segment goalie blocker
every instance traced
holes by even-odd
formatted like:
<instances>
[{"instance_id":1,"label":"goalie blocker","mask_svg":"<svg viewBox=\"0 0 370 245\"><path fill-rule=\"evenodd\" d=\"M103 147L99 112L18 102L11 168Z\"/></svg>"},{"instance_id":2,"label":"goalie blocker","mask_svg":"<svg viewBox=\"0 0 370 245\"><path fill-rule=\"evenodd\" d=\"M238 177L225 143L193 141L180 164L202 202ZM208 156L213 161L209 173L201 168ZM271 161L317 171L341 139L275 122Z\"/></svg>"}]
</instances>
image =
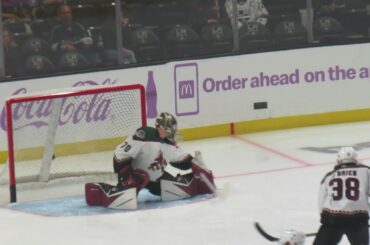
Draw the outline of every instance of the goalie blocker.
<instances>
[{"instance_id":1,"label":"goalie blocker","mask_svg":"<svg viewBox=\"0 0 370 245\"><path fill-rule=\"evenodd\" d=\"M144 171L132 171L128 179L130 183L128 188L124 186L120 185L115 186L104 183L87 183L85 186L85 193L86 203L91 206L101 206L114 209L137 209L137 194L140 189L147 188L154 194L160 194L162 201L168 201L179 200L201 194L211 194L215 192L216 188L214 182L212 171L206 167L202 159L200 152L196 152L191 164L192 173L184 175L179 175L175 177L166 172L165 172L158 182L149 182L149 179L145 177Z\"/></svg>"}]
</instances>

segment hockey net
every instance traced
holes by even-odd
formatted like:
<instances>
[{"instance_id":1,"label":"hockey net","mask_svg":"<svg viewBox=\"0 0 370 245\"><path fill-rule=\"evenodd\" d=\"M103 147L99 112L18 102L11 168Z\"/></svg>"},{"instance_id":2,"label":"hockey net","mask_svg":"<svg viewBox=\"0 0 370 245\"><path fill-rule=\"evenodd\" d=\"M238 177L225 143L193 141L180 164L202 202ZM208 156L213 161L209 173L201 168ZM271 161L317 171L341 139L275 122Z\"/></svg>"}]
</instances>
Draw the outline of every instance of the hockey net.
<instances>
[{"instance_id":1,"label":"hockey net","mask_svg":"<svg viewBox=\"0 0 370 245\"><path fill-rule=\"evenodd\" d=\"M41 186L53 183L67 183L76 179L88 181L104 179L104 176L113 176L112 155L115 147L128 136L133 134L137 128L146 125L145 93L143 85L131 85L108 87L95 87L91 89L54 91L40 95L12 98L6 101L8 144L8 163L7 174L2 174L1 183L8 183L10 187L10 202L17 202L16 186Z\"/></svg>"}]
</instances>

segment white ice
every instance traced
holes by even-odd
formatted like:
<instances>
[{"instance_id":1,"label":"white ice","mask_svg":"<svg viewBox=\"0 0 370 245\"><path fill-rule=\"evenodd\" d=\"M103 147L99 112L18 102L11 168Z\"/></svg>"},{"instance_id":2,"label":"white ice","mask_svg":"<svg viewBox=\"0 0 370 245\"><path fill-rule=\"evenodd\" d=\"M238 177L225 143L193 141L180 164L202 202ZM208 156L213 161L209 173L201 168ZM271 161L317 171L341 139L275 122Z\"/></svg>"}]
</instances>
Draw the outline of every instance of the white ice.
<instances>
[{"instance_id":1,"label":"white ice","mask_svg":"<svg viewBox=\"0 0 370 245\"><path fill-rule=\"evenodd\" d=\"M158 209L151 209L133 212L69 217L47 217L13 210L8 207L8 189L0 188L0 244L25 245L75 245L87 244L92 245L152 244L167 245L252 245L275 244L264 239L252 226L256 220L272 235L277 236L285 229L297 229L308 233L316 232L319 226L319 216L317 205L318 187L323 176L334 167L335 154L310 151L301 148L308 147L330 147L350 145L357 146L359 157L364 164L370 164L370 148L363 144L359 149L358 144L370 142L370 122L343 124L249 134L179 143L188 152L200 150L207 165L213 170L219 190L219 197L190 204ZM312 244L312 237L308 237L305 244ZM345 237L340 244L349 244Z\"/></svg>"}]
</instances>

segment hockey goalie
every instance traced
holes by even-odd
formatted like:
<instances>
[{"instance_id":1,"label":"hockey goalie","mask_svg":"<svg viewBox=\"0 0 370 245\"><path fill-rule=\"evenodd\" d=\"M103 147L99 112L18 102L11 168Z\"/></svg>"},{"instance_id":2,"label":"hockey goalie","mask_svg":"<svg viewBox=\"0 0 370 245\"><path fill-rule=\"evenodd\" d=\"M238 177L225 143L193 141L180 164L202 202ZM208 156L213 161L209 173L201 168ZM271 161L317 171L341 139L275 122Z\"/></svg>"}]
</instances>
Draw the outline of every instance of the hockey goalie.
<instances>
[{"instance_id":1,"label":"hockey goalie","mask_svg":"<svg viewBox=\"0 0 370 245\"><path fill-rule=\"evenodd\" d=\"M144 188L148 189L154 195L160 196L163 201L176 200L185 198L201 194L213 193L216 188L214 183L212 171L205 166L199 151L195 153L194 157L186 153L176 145L174 138L177 128L177 122L174 116L167 112L163 112L156 118L155 127L145 127L139 128L133 136L129 137L121 144L116 147L113 159L113 167L114 171L118 176L118 182L115 186L105 183L89 183L85 184L85 195L86 203L91 206L102 206L115 209L137 209L137 195L140 190ZM174 176L166 171L167 164L181 170L190 170L187 174Z\"/></svg>"}]
</instances>

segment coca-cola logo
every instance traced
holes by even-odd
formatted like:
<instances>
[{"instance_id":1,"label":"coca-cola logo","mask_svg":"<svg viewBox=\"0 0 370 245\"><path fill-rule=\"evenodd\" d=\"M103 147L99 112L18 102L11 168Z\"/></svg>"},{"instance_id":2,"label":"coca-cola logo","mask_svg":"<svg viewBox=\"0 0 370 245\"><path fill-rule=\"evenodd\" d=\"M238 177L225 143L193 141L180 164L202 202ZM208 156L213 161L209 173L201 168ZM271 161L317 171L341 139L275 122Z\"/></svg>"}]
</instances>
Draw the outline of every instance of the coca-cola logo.
<instances>
[{"instance_id":1,"label":"coca-cola logo","mask_svg":"<svg viewBox=\"0 0 370 245\"><path fill-rule=\"evenodd\" d=\"M105 79L100 85L98 82L91 80L79 81L72 85L72 87L77 87L88 86L105 85L112 85L116 84L117 80L118 79L113 80L109 78Z\"/></svg>"},{"instance_id":2,"label":"coca-cola logo","mask_svg":"<svg viewBox=\"0 0 370 245\"><path fill-rule=\"evenodd\" d=\"M102 94L97 93L89 96L80 96L77 100L77 97L67 97L61 99L61 112L58 121L58 125L62 126L67 124L90 123L106 121L111 112L111 105L112 101ZM52 100L41 100L39 101L34 101L15 104L12 111L14 126L13 130L19 130L19 129L32 126L38 128L48 125L48 120L52 112L53 106ZM89 80L87 81L80 81L74 84L73 87L89 86L100 85L100 84L94 81ZM1 112L0 119L0 126L2 130L6 131L6 112L4 107ZM19 88L11 95L16 95L27 94L27 88ZM102 85L115 84L117 80L105 79Z\"/></svg>"}]
</instances>

